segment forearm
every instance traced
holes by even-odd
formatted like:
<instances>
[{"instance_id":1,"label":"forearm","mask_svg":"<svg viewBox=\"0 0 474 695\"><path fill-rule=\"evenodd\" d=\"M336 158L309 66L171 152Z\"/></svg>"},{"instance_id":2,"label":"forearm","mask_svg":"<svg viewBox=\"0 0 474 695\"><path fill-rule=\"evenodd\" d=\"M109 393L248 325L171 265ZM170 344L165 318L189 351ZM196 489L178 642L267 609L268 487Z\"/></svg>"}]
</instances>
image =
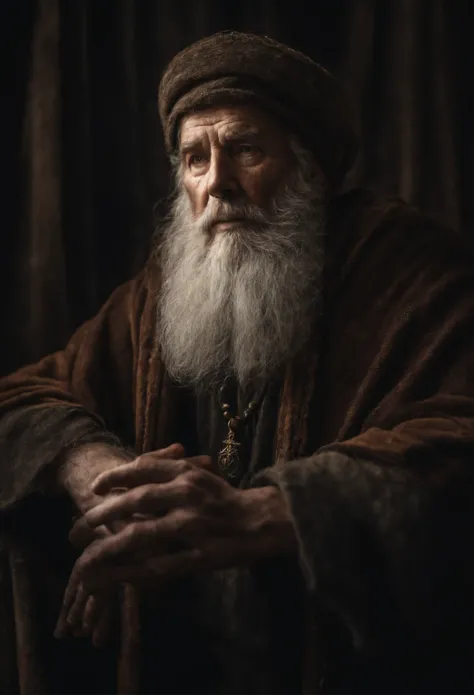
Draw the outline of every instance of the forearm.
<instances>
[{"instance_id":1,"label":"forearm","mask_svg":"<svg viewBox=\"0 0 474 695\"><path fill-rule=\"evenodd\" d=\"M99 474L106 470L117 467L122 462L130 462L135 456L123 448L106 443L97 443L82 444L69 448L62 456L57 470L56 481L59 488L66 491L71 497L79 509L83 513L97 504L100 498L91 491L91 487L94 480Z\"/></svg>"},{"instance_id":2,"label":"forearm","mask_svg":"<svg viewBox=\"0 0 474 695\"><path fill-rule=\"evenodd\" d=\"M249 536L256 539L256 544L257 557L264 558L286 555L296 555L298 547L292 515L285 495L275 485L266 485L262 487L251 488L244 491L245 506L248 510L248 518L247 529Z\"/></svg>"},{"instance_id":3,"label":"forearm","mask_svg":"<svg viewBox=\"0 0 474 695\"><path fill-rule=\"evenodd\" d=\"M386 645L392 634L406 634L400 622L400 615L411 626L423 630L423 617L432 615L436 604L433 578L451 553L463 547L461 543L451 551L447 540L452 536L439 534L439 529L452 529L453 537L462 538L463 528L468 528L468 515L460 507L462 480L454 479L448 483L435 476L419 476L411 467L381 466L367 460L353 459L338 453L326 452L261 471L254 479L253 485L276 485L286 498L292 517L298 543L300 564L308 593L318 604L329 608L362 648L371 650L375 643ZM387 609L396 605L400 613ZM461 560L455 556L453 566Z\"/></svg>"},{"instance_id":4,"label":"forearm","mask_svg":"<svg viewBox=\"0 0 474 695\"><path fill-rule=\"evenodd\" d=\"M5 511L21 502L21 500L33 493L39 493L43 495L57 494L58 490L57 480L58 468L64 453L76 443L106 443L112 446L120 446L119 439L103 428L103 423L81 408L64 404L65 405L46 405L16 408L2 415L0 419L0 510Z\"/></svg>"}]
</instances>

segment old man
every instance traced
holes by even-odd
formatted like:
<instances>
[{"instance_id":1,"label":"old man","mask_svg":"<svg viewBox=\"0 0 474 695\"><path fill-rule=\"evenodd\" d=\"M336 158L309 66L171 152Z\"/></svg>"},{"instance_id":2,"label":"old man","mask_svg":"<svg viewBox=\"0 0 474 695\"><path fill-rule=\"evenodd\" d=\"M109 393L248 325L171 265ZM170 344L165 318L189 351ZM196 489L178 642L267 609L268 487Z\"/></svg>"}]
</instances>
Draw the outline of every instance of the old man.
<instances>
[{"instance_id":1,"label":"old man","mask_svg":"<svg viewBox=\"0 0 474 695\"><path fill-rule=\"evenodd\" d=\"M10 572L1 583L4 643L0 657L3 692L279 693L352 692L472 692L472 602L472 461L474 450L474 257L470 243L396 199L380 199L365 191L338 192L354 157L357 143L339 83L307 57L267 38L226 31L200 41L177 55L166 70L159 89L159 113L177 184L172 206L144 271L116 291L97 315L78 330L65 349L2 380L0 388L0 492L3 551L8 554Z\"/></svg>"}]
</instances>

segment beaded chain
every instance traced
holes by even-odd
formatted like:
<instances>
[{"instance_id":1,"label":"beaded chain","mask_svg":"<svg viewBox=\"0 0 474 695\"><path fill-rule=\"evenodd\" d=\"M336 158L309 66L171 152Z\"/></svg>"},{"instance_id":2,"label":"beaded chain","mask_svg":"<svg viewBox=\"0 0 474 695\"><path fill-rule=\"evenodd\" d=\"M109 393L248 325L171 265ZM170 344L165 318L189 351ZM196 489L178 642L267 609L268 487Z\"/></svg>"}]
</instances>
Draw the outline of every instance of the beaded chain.
<instances>
[{"instance_id":1,"label":"beaded chain","mask_svg":"<svg viewBox=\"0 0 474 695\"><path fill-rule=\"evenodd\" d=\"M226 386L225 382L219 391L222 413L227 422L228 427L227 436L223 441L223 447L219 453L218 460L219 469L229 477L233 477L237 476L240 470L240 463L238 450L240 443L237 438L237 434L242 431L245 426L256 413L263 395L263 390L258 400L252 399L244 410L241 417L232 413L230 404L226 402L222 403L224 393Z\"/></svg>"}]
</instances>

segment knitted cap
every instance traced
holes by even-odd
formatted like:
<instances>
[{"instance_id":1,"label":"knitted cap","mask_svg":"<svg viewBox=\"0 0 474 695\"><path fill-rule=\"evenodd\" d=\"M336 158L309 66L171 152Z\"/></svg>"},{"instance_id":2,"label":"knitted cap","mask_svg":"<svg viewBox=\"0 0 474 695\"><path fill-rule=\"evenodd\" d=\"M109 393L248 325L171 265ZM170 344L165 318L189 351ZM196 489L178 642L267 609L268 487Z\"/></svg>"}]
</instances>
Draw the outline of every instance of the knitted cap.
<instances>
[{"instance_id":1,"label":"knitted cap","mask_svg":"<svg viewBox=\"0 0 474 695\"><path fill-rule=\"evenodd\" d=\"M185 115L208 107L238 104L255 104L268 111L285 124L316 157L331 184L338 185L354 161L357 149L357 139L354 131L351 110L342 86L332 75L305 55L267 37L237 32L220 32L190 45L174 57L163 74L159 89L159 112L164 133L166 148L170 155L176 150L180 119Z\"/></svg>"}]
</instances>

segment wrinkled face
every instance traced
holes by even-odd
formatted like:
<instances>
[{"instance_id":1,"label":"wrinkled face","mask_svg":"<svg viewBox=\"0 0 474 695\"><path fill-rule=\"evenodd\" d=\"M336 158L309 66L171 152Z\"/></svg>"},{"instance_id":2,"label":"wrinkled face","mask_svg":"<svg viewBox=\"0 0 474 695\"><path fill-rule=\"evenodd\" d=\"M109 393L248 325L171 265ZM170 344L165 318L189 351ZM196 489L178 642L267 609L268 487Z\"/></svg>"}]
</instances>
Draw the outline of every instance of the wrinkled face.
<instances>
[{"instance_id":1,"label":"wrinkled face","mask_svg":"<svg viewBox=\"0 0 474 695\"><path fill-rule=\"evenodd\" d=\"M181 126L179 151L181 164L182 182L191 202L191 209L196 217L202 214L212 198L255 205L269 211L270 203L295 164L295 158L290 146L289 134L276 122L259 109L251 106L236 106L205 110L191 115L184 119ZM215 232L233 227L231 221L214 223Z\"/></svg>"},{"instance_id":2,"label":"wrinkled face","mask_svg":"<svg viewBox=\"0 0 474 695\"><path fill-rule=\"evenodd\" d=\"M230 107L204 111L187 117L182 124L179 156L175 162L176 190L167 225L160 229L159 260L162 282L159 292L157 325L163 358L170 374L179 382L205 386L232 372L241 384L248 384L256 378L270 378L306 342L320 305L325 207L324 181L312 154L303 149L297 140L257 109L248 107Z\"/></svg>"}]
</instances>

